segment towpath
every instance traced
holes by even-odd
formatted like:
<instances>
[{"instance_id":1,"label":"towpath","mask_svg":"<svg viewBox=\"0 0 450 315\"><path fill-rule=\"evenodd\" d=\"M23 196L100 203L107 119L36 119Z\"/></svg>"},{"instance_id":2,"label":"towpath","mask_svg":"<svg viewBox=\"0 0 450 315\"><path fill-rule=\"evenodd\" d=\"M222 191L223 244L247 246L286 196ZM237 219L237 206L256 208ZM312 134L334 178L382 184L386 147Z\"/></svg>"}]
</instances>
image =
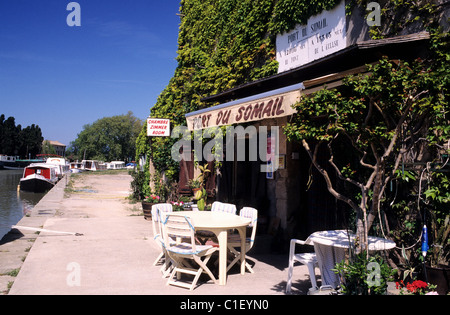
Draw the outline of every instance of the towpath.
<instances>
[{"instance_id":1,"label":"towpath","mask_svg":"<svg viewBox=\"0 0 450 315\"><path fill-rule=\"evenodd\" d=\"M20 270L17 276L0 276L0 283L13 282L8 294L13 295L33 294L46 295L86 295L93 294L112 295L116 294L177 295L275 295L284 294L287 272L287 255L269 255L265 250L250 252L249 260L254 266L254 274L241 275L237 272L230 271L227 286L217 286L210 281L202 282L193 292L180 288L166 285L166 279L162 278L159 267L151 265L158 255L158 249L153 240L151 222L144 220L140 204L130 204L126 197L130 194L130 184L131 178L126 172L115 174L90 174L74 175L59 182L43 199L18 225L64 232L78 233L79 235L43 232L38 235L31 231L18 229L9 234L0 245L0 273L14 269ZM305 294L310 284L305 266L298 266L295 271L297 278L294 282L293 292L297 294ZM257 241L261 248L267 247L270 240L262 236Z\"/></svg>"}]
</instances>

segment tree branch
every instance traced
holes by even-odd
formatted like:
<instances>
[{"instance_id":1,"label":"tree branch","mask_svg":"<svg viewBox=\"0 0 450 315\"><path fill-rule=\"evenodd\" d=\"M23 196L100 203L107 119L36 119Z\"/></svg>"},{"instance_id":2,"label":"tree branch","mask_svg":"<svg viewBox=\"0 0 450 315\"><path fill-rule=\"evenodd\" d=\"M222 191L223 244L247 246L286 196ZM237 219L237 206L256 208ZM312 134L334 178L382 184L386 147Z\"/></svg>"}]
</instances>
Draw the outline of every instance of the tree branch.
<instances>
[{"instance_id":1,"label":"tree branch","mask_svg":"<svg viewBox=\"0 0 450 315\"><path fill-rule=\"evenodd\" d=\"M346 197L339 193L334 189L330 178L327 171L323 168L321 167L317 161L317 154L320 143L316 145L316 147L313 154L307 142L307 141L303 139L302 142L303 147L305 148L307 152L310 157L313 164L325 180L328 190L334 197L346 203L358 212L359 212L359 208L350 198Z\"/></svg>"},{"instance_id":2,"label":"tree branch","mask_svg":"<svg viewBox=\"0 0 450 315\"><path fill-rule=\"evenodd\" d=\"M329 150L330 156L329 162L336 172L339 178L352 184L356 186L361 189L361 188L365 187L362 184L350 178L343 176L341 172L337 166L334 162L334 157L331 146L332 142L328 142L327 146Z\"/></svg>"}]
</instances>

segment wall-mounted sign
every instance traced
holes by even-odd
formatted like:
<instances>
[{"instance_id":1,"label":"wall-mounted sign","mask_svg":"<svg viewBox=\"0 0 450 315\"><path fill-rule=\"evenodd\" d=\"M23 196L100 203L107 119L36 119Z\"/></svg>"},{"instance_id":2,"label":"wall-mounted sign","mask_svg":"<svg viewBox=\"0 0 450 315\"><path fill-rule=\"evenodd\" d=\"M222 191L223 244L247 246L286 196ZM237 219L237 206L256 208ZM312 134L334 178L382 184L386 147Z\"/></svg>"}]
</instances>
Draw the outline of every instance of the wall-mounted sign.
<instances>
[{"instance_id":1,"label":"wall-mounted sign","mask_svg":"<svg viewBox=\"0 0 450 315\"><path fill-rule=\"evenodd\" d=\"M235 104L228 106L222 106L218 109L212 108L199 114L190 115L186 117L187 123L189 130L199 130L212 127L236 124L291 115L297 111L290 106L300 100L300 89L286 93L263 97L257 100L239 103L240 102L234 102Z\"/></svg>"},{"instance_id":2,"label":"wall-mounted sign","mask_svg":"<svg viewBox=\"0 0 450 315\"><path fill-rule=\"evenodd\" d=\"M170 136L170 120L168 119L148 118L147 121L147 136L153 137L157 136L162 137L166 137Z\"/></svg>"},{"instance_id":3,"label":"wall-mounted sign","mask_svg":"<svg viewBox=\"0 0 450 315\"><path fill-rule=\"evenodd\" d=\"M331 11L325 11L309 19L306 25L297 25L295 29L281 35L277 36L276 44L277 48L277 60L279 64L278 74L303 65L343 49L347 47L346 26L345 1L343 1Z\"/></svg>"}]
</instances>

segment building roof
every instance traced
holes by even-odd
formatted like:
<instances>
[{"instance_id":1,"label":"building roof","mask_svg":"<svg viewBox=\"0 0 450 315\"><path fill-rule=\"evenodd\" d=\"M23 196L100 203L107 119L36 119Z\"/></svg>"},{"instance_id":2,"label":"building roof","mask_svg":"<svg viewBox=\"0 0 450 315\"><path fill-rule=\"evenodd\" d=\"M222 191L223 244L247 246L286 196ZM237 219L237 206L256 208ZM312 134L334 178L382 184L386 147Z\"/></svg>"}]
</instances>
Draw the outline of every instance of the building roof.
<instances>
[{"instance_id":1,"label":"building roof","mask_svg":"<svg viewBox=\"0 0 450 315\"><path fill-rule=\"evenodd\" d=\"M51 140L47 140L45 141L49 141L50 144L54 146L61 146L65 147L67 146L63 144L58 141Z\"/></svg>"},{"instance_id":2,"label":"building roof","mask_svg":"<svg viewBox=\"0 0 450 315\"><path fill-rule=\"evenodd\" d=\"M223 92L203 98L202 101L206 103L217 102L223 103L257 94L266 92L332 74L341 72L377 61L384 55L388 55L392 59L404 59L417 58L424 49L424 46L419 44L429 40L430 35L427 31L417 33L392 37L384 39L361 41L337 52L294 69L252 82L247 83Z\"/></svg>"}]
</instances>

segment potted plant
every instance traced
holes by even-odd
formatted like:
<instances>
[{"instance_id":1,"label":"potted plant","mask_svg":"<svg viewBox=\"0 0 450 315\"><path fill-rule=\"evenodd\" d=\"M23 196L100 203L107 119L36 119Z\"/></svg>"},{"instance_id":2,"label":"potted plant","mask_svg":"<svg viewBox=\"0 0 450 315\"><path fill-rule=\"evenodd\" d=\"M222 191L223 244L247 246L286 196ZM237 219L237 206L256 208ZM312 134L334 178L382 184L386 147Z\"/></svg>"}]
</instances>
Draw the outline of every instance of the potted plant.
<instances>
[{"instance_id":1,"label":"potted plant","mask_svg":"<svg viewBox=\"0 0 450 315\"><path fill-rule=\"evenodd\" d=\"M450 214L448 209L450 208L450 174L437 171L432 174L432 181L429 187L425 192L427 203L426 209L429 244L429 249L425 258L426 260L424 275L424 279L428 282L437 285L437 290L439 294L445 294L449 293L450 283L449 284L450 274Z\"/></svg>"},{"instance_id":2,"label":"potted plant","mask_svg":"<svg viewBox=\"0 0 450 315\"><path fill-rule=\"evenodd\" d=\"M396 289L399 290L400 295L435 295L439 294L435 291L437 285L433 285L425 282L421 280L414 280L413 282L407 283L405 284L403 280L399 282L396 282ZM406 287L406 291L404 290Z\"/></svg>"},{"instance_id":3,"label":"potted plant","mask_svg":"<svg viewBox=\"0 0 450 315\"><path fill-rule=\"evenodd\" d=\"M207 193L205 188L202 188L196 192L194 196L194 200L197 200L197 206L200 211L201 211L205 210L207 198Z\"/></svg>"},{"instance_id":4,"label":"potted plant","mask_svg":"<svg viewBox=\"0 0 450 315\"><path fill-rule=\"evenodd\" d=\"M142 202L142 206L144 214L144 219L149 220L151 220L152 219L151 214L151 209L153 205L163 202L163 201L160 196L152 194L150 196L146 196L144 200Z\"/></svg>"},{"instance_id":5,"label":"potted plant","mask_svg":"<svg viewBox=\"0 0 450 315\"><path fill-rule=\"evenodd\" d=\"M194 195L195 195L196 192L201 189L201 182L197 179L194 180L192 179L188 181L188 185L190 189L191 188Z\"/></svg>"},{"instance_id":6,"label":"potted plant","mask_svg":"<svg viewBox=\"0 0 450 315\"><path fill-rule=\"evenodd\" d=\"M341 279L341 293L345 295L385 295L388 287L388 283L392 278L395 271L391 269L385 261L379 255L373 256L368 256L366 252L355 254L356 248L353 248L352 253L348 259L336 264L334 271L335 273L340 275Z\"/></svg>"},{"instance_id":7,"label":"potted plant","mask_svg":"<svg viewBox=\"0 0 450 315\"><path fill-rule=\"evenodd\" d=\"M205 210L207 199L207 193L205 188L204 187L205 182L208 175L211 171L209 170L207 165L202 166L198 164L198 169L200 170L200 174L198 176L195 180L190 180L188 185L192 188L194 195L193 199L197 201L197 205L199 210L201 211Z\"/></svg>"},{"instance_id":8,"label":"potted plant","mask_svg":"<svg viewBox=\"0 0 450 315\"><path fill-rule=\"evenodd\" d=\"M184 202L182 201L175 202L173 201L171 202L173 209L173 211L183 211L184 209Z\"/></svg>"}]
</instances>

